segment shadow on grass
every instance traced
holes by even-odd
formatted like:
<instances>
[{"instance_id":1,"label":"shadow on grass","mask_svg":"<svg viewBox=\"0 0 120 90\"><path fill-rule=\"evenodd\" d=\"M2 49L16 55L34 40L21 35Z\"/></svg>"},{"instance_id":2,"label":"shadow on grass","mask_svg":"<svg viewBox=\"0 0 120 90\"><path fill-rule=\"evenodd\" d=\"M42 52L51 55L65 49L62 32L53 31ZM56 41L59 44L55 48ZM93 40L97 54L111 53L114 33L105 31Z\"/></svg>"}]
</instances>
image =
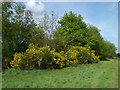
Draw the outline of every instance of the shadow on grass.
<instances>
[{"instance_id":1,"label":"shadow on grass","mask_svg":"<svg viewBox=\"0 0 120 90\"><path fill-rule=\"evenodd\" d=\"M101 59L103 60L99 60L102 61L111 61L108 59Z\"/></svg>"},{"instance_id":2,"label":"shadow on grass","mask_svg":"<svg viewBox=\"0 0 120 90\"><path fill-rule=\"evenodd\" d=\"M120 58L116 57L111 58L103 59L99 60L101 61L105 61L116 60L120 60Z\"/></svg>"}]
</instances>

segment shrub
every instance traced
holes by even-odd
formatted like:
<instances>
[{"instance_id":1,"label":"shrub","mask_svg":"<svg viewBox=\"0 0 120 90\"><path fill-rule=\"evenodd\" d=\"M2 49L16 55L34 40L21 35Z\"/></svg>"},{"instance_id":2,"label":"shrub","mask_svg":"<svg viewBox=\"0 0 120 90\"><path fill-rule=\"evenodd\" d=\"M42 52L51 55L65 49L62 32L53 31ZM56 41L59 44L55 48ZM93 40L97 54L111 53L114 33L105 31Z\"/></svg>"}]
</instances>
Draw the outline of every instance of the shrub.
<instances>
[{"instance_id":1,"label":"shrub","mask_svg":"<svg viewBox=\"0 0 120 90\"><path fill-rule=\"evenodd\" d=\"M52 50L51 52L53 56L53 61L51 65L52 66L55 68L63 68L65 66L65 62L66 58L65 57L61 55L64 51L60 53L55 52L55 50Z\"/></svg>"},{"instance_id":2,"label":"shrub","mask_svg":"<svg viewBox=\"0 0 120 90\"><path fill-rule=\"evenodd\" d=\"M41 59L40 66L42 69L46 69L50 68L50 66L53 61L53 57L51 52L50 51L46 51L42 53Z\"/></svg>"},{"instance_id":3,"label":"shrub","mask_svg":"<svg viewBox=\"0 0 120 90\"><path fill-rule=\"evenodd\" d=\"M60 52L63 50L65 51L67 47L67 45L63 39L59 38L55 39L53 41L53 46L55 50L55 51Z\"/></svg>"},{"instance_id":4,"label":"shrub","mask_svg":"<svg viewBox=\"0 0 120 90\"><path fill-rule=\"evenodd\" d=\"M95 50L91 50L90 47L86 48L87 47L75 46L70 46L72 47L68 50L70 51L67 51L65 56L67 59L67 63L70 61L74 62L72 61L76 62L73 64L77 64L79 61L80 64L85 63L94 63L99 61L99 57L97 56L95 56L94 51ZM68 62L68 60L69 60L69 61Z\"/></svg>"},{"instance_id":5,"label":"shrub","mask_svg":"<svg viewBox=\"0 0 120 90\"><path fill-rule=\"evenodd\" d=\"M79 52L76 50L70 50L66 52L65 57L67 58L66 62L66 66L72 66L76 64L78 64L78 60L77 56Z\"/></svg>"},{"instance_id":6,"label":"shrub","mask_svg":"<svg viewBox=\"0 0 120 90\"><path fill-rule=\"evenodd\" d=\"M30 44L28 49L23 53L24 52L19 53L15 53L14 56L14 61L13 59L10 63L11 67L19 69L58 69L69 66L77 65L78 63L82 64L80 63L95 63L99 61L99 57L94 55L94 50L90 50L90 48L83 47L79 46L71 46L67 52L63 51L59 52L61 53L55 52L55 49L53 49L51 50L49 46L39 47L41 48L36 47L32 44Z\"/></svg>"},{"instance_id":7,"label":"shrub","mask_svg":"<svg viewBox=\"0 0 120 90\"><path fill-rule=\"evenodd\" d=\"M32 44L30 44L28 49L23 53L15 53L14 56L14 60L11 61L10 64L13 68L22 69L33 69L37 68L38 70L38 68L43 69L48 69L59 68L63 68L65 66L64 61L65 63L65 58L59 53L55 52L55 50L51 50L50 52L50 47L48 46L43 47L39 48L37 48Z\"/></svg>"},{"instance_id":8,"label":"shrub","mask_svg":"<svg viewBox=\"0 0 120 90\"><path fill-rule=\"evenodd\" d=\"M23 61L23 53L15 53L14 56L14 60L11 61L10 64L12 67L13 68L15 68L20 69L24 62Z\"/></svg>"},{"instance_id":9,"label":"shrub","mask_svg":"<svg viewBox=\"0 0 120 90\"><path fill-rule=\"evenodd\" d=\"M40 48L36 49L36 47L32 44L30 44L28 49L23 53L15 53L14 56L14 60L11 61L10 64L13 68L16 67L18 69L29 69L42 68L46 68L42 66L44 65L41 65L41 63L46 65L43 66L47 65L44 63L45 58L46 60L45 56L47 55L47 59L48 58L52 56L46 54L50 52L50 50L49 46L47 46Z\"/></svg>"},{"instance_id":10,"label":"shrub","mask_svg":"<svg viewBox=\"0 0 120 90\"><path fill-rule=\"evenodd\" d=\"M11 60L10 58L4 58L6 59L2 59L2 68L3 70L7 68L7 69L10 68L10 64Z\"/></svg>"}]
</instances>

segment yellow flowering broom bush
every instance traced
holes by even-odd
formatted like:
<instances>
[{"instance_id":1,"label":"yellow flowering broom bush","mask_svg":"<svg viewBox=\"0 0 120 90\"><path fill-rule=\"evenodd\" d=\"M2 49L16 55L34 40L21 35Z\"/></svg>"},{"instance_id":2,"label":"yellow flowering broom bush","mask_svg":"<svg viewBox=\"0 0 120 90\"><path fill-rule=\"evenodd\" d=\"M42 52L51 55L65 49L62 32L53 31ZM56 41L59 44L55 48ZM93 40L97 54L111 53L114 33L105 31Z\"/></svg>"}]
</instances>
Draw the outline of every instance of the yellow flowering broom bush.
<instances>
[{"instance_id":1,"label":"yellow flowering broom bush","mask_svg":"<svg viewBox=\"0 0 120 90\"><path fill-rule=\"evenodd\" d=\"M21 68L23 65L24 64L23 59L23 53L15 53L14 56L14 60L11 61L10 64L12 67L13 68L21 69Z\"/></svg>"},{"instance_id":2,"label":"yellow flowering broom bush","mask_svg":"<svg viewBox=\"0 0 120 90\"><path fill-rule=\"evenodd\" d=\"M30 44L28 49L23 53L24 52L19 53L15 53L14 55L14 59L12 60L11 60L10 64L13 68L22 69L59 69L64 67L71 66L75 65L79 63L79 64L84 63L94 63L99 62L99 57L97 56L95 56L94 51L89 48L87 48L79 46L71 46L67 52L61 51L59 54L57 51L56 53L54 48L52 49L51 50L49 46L39 47L41 48L39 48L32 44Z\"/></svg>"},{"instance_id":3,"label":"yellow flowering broom bush","mask_svg":"<svg viewBox=\"0 0 120 90\"><path fill-rule=\"evenodd\" d=\"M66 58L62 55L61 55L64 51L60 53L55 52L55 50L52 50L51 52L53 56L53 61L51 65L53 68L63 68L65 66L65 62Z\"/></svg>"},{"instance_id":4,"label":"yellow flowering broom bush","mask_svg":"<svg viewBox=\"0 0 120 90\"><path fill-rule=\"evenodd\" d=\"M67 58L67 62L66 62L69 67L69 62L72 62L70 63L75 62L72 64L77 64L79 61L80 64L85 63L83 64L88 63L95 63L99 61L99 56L95 56L94 51L95 50L91 50L90 47L86 48L87 47L75 46L71 46L70 48L66 53L65 57Z\"/></svg>"},{"instance_id":5,"label":"yellow flowering broom bush","mask_svg":"<svg viewBox=\"0 0 120 90\"><path fill-rule=\"evenodd\" d=\"M77 56L79 52L76 50L71 50L70 48L70 50L66 52L65 57L67 58L65 64L66 62L66 66L72 66L78 64L78 60Z\"/></svg>"},{"instance_id":6,"label":"yellow flowering broom bush","mask_svg":"<svg viewBox=\"0 0 120 90\"><path fill-rule=\"evenodd\" d=\"M36 69L34 68L39 69L37 68L42 69L47 69L51 68L49 69L56 68L62 68L66 65L64 64L65 62L65 58L59 53L55 52L55 50L51 50L50 52L50 47L48 46L37 48L32 44L30 44L28 49L23 53L15 53L14 56L14 60L11 61L10 64L13 68L22 69Z\"/></svg>"},{"instance_id":7,"label":"yellow flowering broom bush","mask_svg":"<svg viewBox=\"0 0 120 90\"><path fill-rule=\"evenodd\" d=\"M43 62L46 62L43 60L47 59L44 57L48 57L47 58L51 55L47 56L45 56L46 54L46 52L50 52L50 50L49 46L44 47L40 48L36 48L33 44L30 44L28 49L23 53L15 53L14 56L14 60L11 61L10 64L13 68L16 67L14 68L21 69L31 69L40 68L45 68L47 67L46 66L47 65ZM44 64L45 64L44 66L45 66L45 67L42 66L44 65L40 65L42 64L40 63Z\"/></svg>"}]
</instances>

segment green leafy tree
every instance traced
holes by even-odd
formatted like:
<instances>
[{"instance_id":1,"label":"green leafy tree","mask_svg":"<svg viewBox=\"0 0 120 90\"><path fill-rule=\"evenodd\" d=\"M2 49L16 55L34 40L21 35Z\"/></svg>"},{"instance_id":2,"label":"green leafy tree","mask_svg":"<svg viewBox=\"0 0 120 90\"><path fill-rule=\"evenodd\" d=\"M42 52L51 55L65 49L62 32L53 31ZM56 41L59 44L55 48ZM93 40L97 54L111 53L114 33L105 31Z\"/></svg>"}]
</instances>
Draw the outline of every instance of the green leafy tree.
<instances>
[{"instance_id":1,"label":"green leafy tree","mask_svg":"<svg viewBox=\"0 0 120 90\"><path fill-rule=\"evenodd\" d=\"M25 10L26 7L25 6L23 3L16 3L16 5L14 5L15 9L14 7L15 13L15 14L12 19L14 23L17 23L15 24L19 25L18 32L19 36L18 34L18 42L19 40L18 47L18 51L17 49L18 52L25 51L28 47L28 46L30 43L30 39L32 36L32 34L33 30L31 29L34 25L35 28L36 24L35 21L34 23L32 12L29 10Z\"/></svg>"},{"instance_id":2,"label":"green leafy tree","mask_svg":"<svg viewBox=\"0 0 120 90\"><path fill-rule=\"evenodd\" d=\"M10 1L9 3L5 2L3 3L2 4L2 37L3 45L2 49L3 53L2 51L3 55L2 53L3 57L3 59L8 58L6 57L10 58L11 58L11 57L13 53L17 47L17 45L15 44L17 41L17 34L18 36L16 28L18 26L14 23L10 22L10 18L13 14L13 11L10 9L14 8L12 7L12 3Z\"/></svg>"},{"instance_id":3,"label":"green leafy tree","mask_svg":"<svg viewBox=\"0 0 120 90\"><path fill-rule=\"evenodd\" d=\"M40 47L45 46L48 39L46 36L46 34L43 30L38 27L35 27L34 25L31 27L32 31L32 37L30 39L30 43L33 43L35 46Z\"/></svg>"},{"instance_id":4,"label":"green leafy tree","mask_svg":"<svg viewBox=\"0 0 120 90\"><path fill-rule=\"evenodd\" d=\"M112 58L116 56L116 50L117 50L114 44L111 43L107 41L103 40L99 40L96 44L95 49L96 53L95 51L96 55L99 55L102 61L103 60L108 58Z\"/></svg>"},{"instance_id":5,"label":"green leafy tree","mask_svg":"<svg viewBox=\"0 0 120 90\"><path fill-rule=\"evenodd\" d=\"M60 21L58 21L59 27L58 25L57 29L59 33L63 34L65 40L68 46L69 45L74 45L85 46L86 42L87 43L86 39L87 41L86 36L86 24L82 21L83 17L82 19L81 15L78 15L78 16L71 11L70 11L68 15L66 12Z\"/></svg>"},{"instance_id":6,"label":"green leafy tree","mask_svg":"<svg viewBox=\"0 0 120 90\"><path fill-rule=\"evenodd\" d=\"M87 27L87 34L86 32L87 36L86 34L87 40L87 46L89 46L93 49L95 49L96 43L100 41L98 40L102 40L103 39L101 35L100 36L100 31L97 27L90 25Z\"/></svg>"},{"instance_id":7,"label":"green leafy tree","mask_svg":"<svg viewBox=\"0 0 120 90\"><path fill-rule=\"evenodd\" d=\"M100 33L100 31L97 27L93 26L92 25L88 26L81 20L83 19L80 14L79 16L78 14L78 16L71 11L69 13L65 13L64 15L58 23L59 24L57 28L57 32L56 30L55 33L54 38L56 42L58 39L58 43L59 41L63 41L66 42L67 45L78 46L82 46L86 47L90 46L91 48L92 49L96 51L95 54L101 57L101 59L104 59L109 57L113 57L115 54L116 49L114 45L109 42L104 40ZM59 44L59 45L56 46L62 47L63 46ZM60 36L61 34L61 38Z\"/></svg>"},{"instance_id":8,"label":"green leafy tree","mask_svg":"<svg viewBox=\"0 0 120 90\"><path fill-rule=\"evenodd\" d=\"M58 30L54 32L53 37L52 43L53 41L52 46L53 49L54 47L57 52L63 51L67 51L66 50L68 47L67 43L65 42L64 35L63 34L58 31L60 30Z\"/></svg>"},{"instance_id":9,"label":"green leafy tree","mask_svg":"<svg viewBox=\"0 0 120 90\"><path fill-rule=\"evenodd\" d=\"M31 36L32 30L30 29L31 27L31 23L35 23L34 22L32 18L32 14L31 12L26 10L25 12L25 7L23 3L7 2L3 2L2 5L2 56L3 64L3 68L5 68L9 67L9 63L12 58L13 58L13 54L16 52L20 52L22 51L24 52L28 46L29 42L30 44L30 39L29 39ZM9 60L5 61L6 57Z\"/></svg>"}]
</instances>

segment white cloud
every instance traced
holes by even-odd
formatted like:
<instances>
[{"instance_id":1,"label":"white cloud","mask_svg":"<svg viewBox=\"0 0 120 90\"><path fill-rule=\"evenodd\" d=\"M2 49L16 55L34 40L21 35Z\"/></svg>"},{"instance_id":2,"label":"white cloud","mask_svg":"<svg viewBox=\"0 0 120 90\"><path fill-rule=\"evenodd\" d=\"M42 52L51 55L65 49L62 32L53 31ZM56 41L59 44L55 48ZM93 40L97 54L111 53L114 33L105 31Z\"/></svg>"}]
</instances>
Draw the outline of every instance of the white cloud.
<instances>
[{"instance_id":1,"label":"white cloud","mask_svg":"<svg viewBox=\"0 0 120 90\"><path fill-rule=\"evenodd\" d=\"M35 2L35 0L29 0L26 4L26 8L37 14L38 14L44 11L45 7L43 3L39 1L40 2Z\"/></svg>"},{"instance_id":2,"label":"white cloud","mask_svg":"<svg viewBox=\"0 0 120 90\"><path fill-rule=\"evenodd\" d=\"M43 13L45 9L45 8L44 4L40 1L36 2L35 0L30 0L25 3L26 7L26 9L32 11L34 20L37 21L39 20L37 19L43 17Z\"/></svg>"}]
</instances>

